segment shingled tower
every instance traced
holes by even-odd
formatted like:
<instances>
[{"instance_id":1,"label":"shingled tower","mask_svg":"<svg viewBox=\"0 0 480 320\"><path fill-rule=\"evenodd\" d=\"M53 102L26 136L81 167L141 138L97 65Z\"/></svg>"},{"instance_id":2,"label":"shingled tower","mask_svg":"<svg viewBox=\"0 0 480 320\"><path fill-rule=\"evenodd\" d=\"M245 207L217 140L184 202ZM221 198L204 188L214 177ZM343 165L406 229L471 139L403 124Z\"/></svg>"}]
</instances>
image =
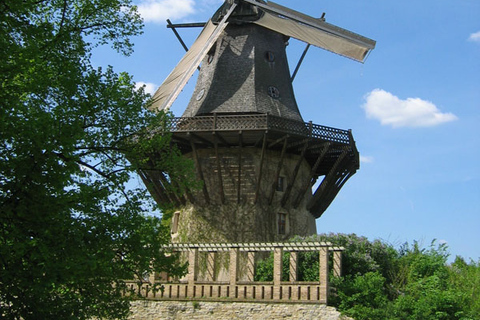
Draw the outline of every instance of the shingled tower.
<instances>
[{"instance_id":1,"label":"shingled tower","mask_svg":"<svg viewBox=\"0 0 480 320\"><path fill-rule=\"evenodd\" d=\"M160 172L144 171L144 181L157 201L174 202L178 209L172 223L172 232L176 242L261 242L282 241L294 235L310 235L316 232L315 219L321 216L344 184L359 169L359 155L350 131L320 126L303 120L294 97L291 77L285 50L289 36L362 62L374 45L374 41L273 3L258 2L253 0L226 1L206 25L197 40L155 94L153 108L164 109L169 107L200 63L201 67L193 95L182 117L174 119L171 128L173 142L177 144L184 156L193 159L198 179L204 182L201 190L192 190L181 196L170 195L164 185L175 181L167 181ZM321 181L312 194L312 188L320 177Z\"/></svg>"}]
</instances>

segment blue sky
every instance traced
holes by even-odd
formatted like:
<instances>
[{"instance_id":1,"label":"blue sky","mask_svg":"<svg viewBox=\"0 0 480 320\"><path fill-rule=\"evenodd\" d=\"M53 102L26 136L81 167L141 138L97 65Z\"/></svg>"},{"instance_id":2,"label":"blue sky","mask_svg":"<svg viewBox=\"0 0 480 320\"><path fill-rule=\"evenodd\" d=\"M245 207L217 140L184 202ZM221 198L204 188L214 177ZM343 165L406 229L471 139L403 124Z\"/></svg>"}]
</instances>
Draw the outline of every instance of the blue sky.
<instances>
[{"instance_id":1,"label":"blue sky","mask_svg":"<svg viewBox=\"0 0 480 320\"><path fill-rule=\"evenodd\" d=\"M280 4L316 17L325 12L326 21L376 40L377 45L364 65L317 48L311 48L294 82L297 103L305 121L345 129L352 129L361 157L361 168L347 183L329 208L317 222L317 232L355 233L374 239L379 238L396 245L417 240L427 247L433 239L448 243L452 257L458 255L476 260L480 258L480 60L480 0L424 0L420 1L350 0L276 0ZM135 39L135 53L126 59L102 48L95 52L94 61L97 65L113 65L116 71L126 71L134 75L134 79L154 92L185 52L165 23L168 17L173 23L206 21L221 4L222 0L135 0L145 21L145 34ZM173 112L180 117L189 99L195 82L195 75L172 107ZM292 39L288 48L291 70L295 66L306 44ZM200 29L183 29L179 32L189 46L194 40Z\"/></svg>"}]
</instances>

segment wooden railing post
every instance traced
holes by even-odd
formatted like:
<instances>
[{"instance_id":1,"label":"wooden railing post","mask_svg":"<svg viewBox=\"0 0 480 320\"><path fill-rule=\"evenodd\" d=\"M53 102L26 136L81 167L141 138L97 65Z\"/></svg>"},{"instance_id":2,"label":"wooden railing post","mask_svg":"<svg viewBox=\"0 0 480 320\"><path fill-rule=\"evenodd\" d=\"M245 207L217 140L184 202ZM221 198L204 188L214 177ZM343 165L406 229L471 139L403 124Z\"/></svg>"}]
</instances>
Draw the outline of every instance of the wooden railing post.
<instances>
[{"instance_id":1,"label":"wooden railing post","mask_svg":"<svg viewBox=\"0 0 480 320\"><path fill-rule=\"evenodd\" d=\"M319 302L327 304L329 287L328 280L328 246L324 246L320 248L319 253L319 271L320 291L320 295Z\"/></svg>"},{"instance_id":2,"label":"wooden railing post","mask_svg":"<svg viewBox=\"0 0 480 320\"><path fill-rule=\"evenodd\" d=\"M206 280L210 282L216 281L215 280L215 264L217 252L213 251L207 253L207 269Z\"/></svg>"},{"instance_id":3,"label":"wooden railing post","mask_svg":"<svg viewBox=\"0 0 480 320\"><path fill-rule=\"evenodd\" d=\"M247 281L252 282L254 281L255 269L255 256L256 252L253 251L249 251L247 254Z\"/></svg>"},{"instance_id":4,"label":"wooden railing post","mask_svg":"<svg viewBox=\"0 0 480 320\"><path fill-rule=\"evenodd\" d=\"M188 269L188 274L187 278L188 282L188 292L187 294L189 298L193 298L194 296L194 288L197 274L198 256L198 248L193 248L189 251L188 264L189 262Z\"/></svg>"},{"instance_id":5,"label":"wooden railing post","mask_svg":"<svg viewBox=\"0 0 480 320\"><path fill-rule=\"evenodd\" d=\"M342 275L342 251L340 250L334 250L333 253L333 275L336 277L341 277Z\"/></svg>"},{"instance_id":6,"label":"wooden railing post","mask_svg":"<svg viewBox=\"0 0 480 320\"><path fill-rule=\"evenodd\" d=\"M231 248L230 251L230 257L229 272L230 296L228 297L235 297L235 290L237 282L238 276L238 262L239 248Z\"/></svg>"},{"instance_id":7,"label":"wooden railing post","mask_svg":"<svg viewBox=\"0 0 480 320\"><path fill-rule=\"evenodd\" d=\"M299 252L292 251L291 253L290 251L290 262L289 269L290 271L289 276L289 280L290 282L294 282L298 281L298 268L299 256Z\"/></svg>"},{"instance_id":8,"label":"wooden railing post","mask_svg":"<svg viewBox=\"0 0 480 320\"><path fill-rule=\"evenodd\" d=\"M274 300L278 300L281 299L281 293L280 295L281 286L283 263L282 259L283 253L283 248L281 247L276 247L274 250L274 272L273 276L274 288Z\"/></svg>"}]
</instances>

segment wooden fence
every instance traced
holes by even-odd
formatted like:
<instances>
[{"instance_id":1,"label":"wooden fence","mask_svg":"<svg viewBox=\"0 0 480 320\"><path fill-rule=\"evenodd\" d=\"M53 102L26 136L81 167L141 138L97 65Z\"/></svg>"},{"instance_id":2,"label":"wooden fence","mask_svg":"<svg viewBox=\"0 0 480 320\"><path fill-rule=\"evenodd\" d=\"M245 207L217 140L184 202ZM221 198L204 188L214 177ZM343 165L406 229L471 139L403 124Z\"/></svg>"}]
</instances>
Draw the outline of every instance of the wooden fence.
<instances>
[{"instance_id":1,"label":"wooden fence","mask_svg":"<svg viewBox=\"0 0 480 320\"><path fill-rule=\"evenodd\" d=\"M329 258L333 267L333 276L341 276L341 261L343 248L334 246L326 242L303 242L301 243L263 243L241 244L171 244L164 249L177 252L184 252L188 254L188 273L185 279L178 280L168 279L168 275L153 275L145 282L138 286L138 282L132 281L129 285L146 299L163 300L177 300L260 301L315 303L326 304L328 300L329 288ZM319 251L319 281L311 282L298 281L299 252ZM259 252L274 252L273 281L267 282L254 281L255 265L255 255ZM215 260L220 252L229 252L228 280L219 281L215 275ZM290 252L288 281L282 281L282 261L284 252ZM203 279L198 279L199 263L199 255L202 251L206 256L206 261ZM244 280L239 280L239 263L243 263L246 268L243 276ZM240 257L246 257L246 261L240 261Z\"/></svg>"}]
</instances>

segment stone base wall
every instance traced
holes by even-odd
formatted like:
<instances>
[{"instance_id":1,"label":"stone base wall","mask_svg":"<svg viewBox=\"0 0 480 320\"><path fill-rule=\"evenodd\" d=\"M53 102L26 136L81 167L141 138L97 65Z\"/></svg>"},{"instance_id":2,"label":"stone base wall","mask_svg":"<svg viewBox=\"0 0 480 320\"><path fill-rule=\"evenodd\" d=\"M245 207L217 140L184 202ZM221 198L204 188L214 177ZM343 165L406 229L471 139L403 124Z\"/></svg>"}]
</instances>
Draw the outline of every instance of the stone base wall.
<instances>
[{"instance_id":1,"label":"stone base wall","mask_svg":"<svg viewBox=\"0 0 480 320\"><path fill-rule=\"evenodd\" d=\"M340 314L335 308L320 304L291 304L269 303L240 303L218 302L200 302L192 301L188 302L170 301L149 301L144 300L132 302L130 320L181 320L186 319L191 320L195 319L222 320L243 319L264 320L269 319L273 320L286 318L294 320L297 319L308 320L312 319L323 320L354 320Z\"/></svg>"}]
</instances>

